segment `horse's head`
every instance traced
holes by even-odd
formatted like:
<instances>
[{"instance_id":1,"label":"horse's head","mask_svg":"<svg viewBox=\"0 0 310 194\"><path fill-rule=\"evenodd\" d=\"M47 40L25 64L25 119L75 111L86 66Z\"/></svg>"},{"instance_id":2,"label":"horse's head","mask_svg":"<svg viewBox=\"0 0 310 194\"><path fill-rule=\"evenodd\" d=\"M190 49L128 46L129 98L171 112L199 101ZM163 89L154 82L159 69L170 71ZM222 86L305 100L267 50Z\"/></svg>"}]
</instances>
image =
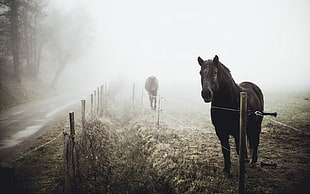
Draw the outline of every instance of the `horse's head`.
<instances>
[{"instance_id":1,"label":"horse's head","mask_svg":"<svg viewBox=\"0 0 310 194\"><path fill-rule=\"evenodd\" d=\"M207 103L212 101L215 95L219 88L218 74L219 68L219 59L217 55L216 55L213 60L208 60L204 61L202 58L198 57L198 62L201 67L200 73L201 77L201 81L202 87L201 95L205 102Z\"/></svg>"}]
</instances>

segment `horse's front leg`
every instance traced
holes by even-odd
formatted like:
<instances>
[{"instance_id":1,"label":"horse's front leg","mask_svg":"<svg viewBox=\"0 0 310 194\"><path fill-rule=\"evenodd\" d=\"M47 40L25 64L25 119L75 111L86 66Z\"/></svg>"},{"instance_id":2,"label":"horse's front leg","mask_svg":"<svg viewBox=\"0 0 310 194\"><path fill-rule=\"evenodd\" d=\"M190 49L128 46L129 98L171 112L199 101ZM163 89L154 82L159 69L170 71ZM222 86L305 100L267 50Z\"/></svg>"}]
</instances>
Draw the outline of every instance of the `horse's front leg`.
<instances>
[{"instance_id":1,"label":"horse's front leg","mask_svg":"<svg viewBox=\"0 0 310 194\"><path fill-rule=\"evenodd\" d=\"M149 98L151 109L153 109L152 103L152 99L153 100L151 95L149 95Z\"/></svg>"},{"instance_id":2,"label":"horse's front leg","mask_svg":"<svg viewBox=\"0 0 310 194\"><path fill-rule=\"evenodd\" d=\"M157 99L158 98L154 97L154 110L156 110Z\"/></svg>"},{"instance_id":3,"label":"horse's front leg","mask_svg":"<svg viewBox=\"0 0 310 194\"><path fill-rule=\"evenodd\" d=\"M223 172L226 172L224 173L230 174L231 163L230 158L230 153L229 136L227 135L223 135L219 136L219 138L221 143L223 156L224 156L224 167Z\"/></svg>"}]
</instances>

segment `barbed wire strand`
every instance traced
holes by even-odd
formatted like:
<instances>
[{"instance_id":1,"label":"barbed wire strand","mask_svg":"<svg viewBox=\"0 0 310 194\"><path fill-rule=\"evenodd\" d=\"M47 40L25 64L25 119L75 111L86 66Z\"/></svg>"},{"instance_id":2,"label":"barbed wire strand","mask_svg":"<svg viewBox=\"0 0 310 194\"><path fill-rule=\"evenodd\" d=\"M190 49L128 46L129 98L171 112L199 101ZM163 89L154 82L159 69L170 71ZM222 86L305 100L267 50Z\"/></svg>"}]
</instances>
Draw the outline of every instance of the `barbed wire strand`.
<instances>
[{"instance_id":1,"label":"barbed wire strand","mask_svg":"<svg viewBox=\"0 0 310 194\"><path fill-rule=\"evenodd\" d=\"M216 109L228 111L236 112L240 112L240 110L239 109L235 109L227 108L223 107L211 106L211 109Z\"/></svg>"},{"instance_id":2,"label":"barbed wire strand","mask_svg":"<svg viewBox=\"0 0 310 194\"><path fill-rule=\"evenodd\" d=\"M277 121L273 119L266 117L264 118L266 119L273 122L285 127L289 128L305 135L307 134L305 133L299 129L296 128L283 123L279 121Z\"/></svg>"},{"instance_id":3,"label":"barbed wire strand","mask_svg":"<svg viewBox=\"0 0 310 194\"><path fill-rule=\"evenodd\" d=\"M291 129L295 131L300 133L305 134L304 132L297 128L281 122L264 116L262 112L258 111L255 111L254 113L255 115L263 117L268 120L277 124ZM215 109L229 111L236 112L240 112L240 110L236 109L221 107L215 106L211 106L211 110L212 108ZM184 124L185 123L181 121L176 118L172 115L166 112L164 113L174 120L180 123L180 124ZM162 99L167 103L173 102L169 100L168 99L161 96L161 100ZM222 146L225 150L229 151L231 150L227 148ZM185 128L187 128L187 125L186 124L183 126L186 126ZM190 128L193 126L189 126L188 128ZM153 97L158 97L156 96L150 96ZM183 102L178 102L181 103ZM252 112L254 111L249 111ZM193 127L196 128L198 127Z\"/></svg>"},{"instance_id":4,"label":"barbed wire strand","mask_svg":"<svg viewBox=\"0 0 310 194\"><path fill-rule=\"evenodd\" d=\"M300 133L305 134L305 133L300 130L296 128L270 118L266 117L264 117L263 113L259 111L255 111L254 114L265 118L268 120L280 125L294 130ZM161 112L165 115L178 122L183 125L183 128L191 128L198 129L198 128L193 126L189 126L182 121L176 118L171 114L170 115L167 111L163 112L162 108L160 111ZM156 95L158 96L150 95L148 96L151 98L160 98L163 102L170 103L187 103L189 102L184 102L178 101L178 102L167 100L169 99L162 97L164 96ZM240 110L238 109L226 108L224 107L213 106L209 107L212 109L216 109L220 110L236 112L240 112ZM153 115L154 124L156 124L156 117L157 111L155 111ZM229 152L230 152L230 149L226 148L225 146L221 146L223 149ZM141 108L145 107L146 106L142 104ZM253 111L249 110L249 112L253 113ZM32 150L35 151L36 149ZM44 146L43 144L42 148ZM39 149L38 147L37 149Z\"/></svg>"},{"instance_id":5,"label":"barbed wire strand","mask_svg":"<svg viewBox=\"0 0 310 194\"><path fill-rule=\"evenodd\" d=\"M183 128L194 129L198 129L201 127L190 126L186 124L182 121L176 118L171 114L166 111L163 111L163 109L161 109L161 112L163 112L163 114L169 117L173 120L174 120L183 125ZM166 102L172 102L168 100L168 99L161 96L161 99L165 101ZM226 148L225 146L221 145L222 148L227 151L230 152L230 149ZM238 110L223 108L223 109L231 111L238 111L239 113L239 110ZM178 103L182 103L184 102L180 102ZM221 107L217 107L215 108L219 108ZM151 96L154 97L156 96Z\"/></svg>"},{"instance_id":6,"label":"barbed wire strand","mask_svg":"<svg viewBox=\"0 0 310 194\"><path fill-rule=\"evenodd\" d=\"M174 120L185 126L184 128L187 128L192 129L190 128L197 129L201 129L199 127L189 126L185 124L185 123L180 120L177 119L172 115L166 112L164 113L169 116ZM230 149L226 148L225 146L221 145L222 148L227 151L230 152Z\"/></svg>"},{"instance_id":7,"label":"barbed wire strand","mask_svg":"<svg viewBox=\"0 0 310 194\"><path fill-rule=\"evenodd\" d=\"M264 116L262 112L258 111L255 111L254 113L255 115L260 116L268 120L278 124L285 127L292 129L300 133L305 134L304 132L299 129L298 129L294 127L281 122ZM211 106L211 108L219 109L220 110L231 111L236 112L240 112L239 110L235 109L226 108L222 107ZM254 112L252 111L248 110L250 111L248 112Z\"/></svg>"},{"instance_id":8,"label":"barbed wire strand","mask_svg":"<svg viewBox=\"0 0 310 194\"><path fill-rule=\"evenodd\" d=\"M20 160L31 153L49 144L53 142L59 137L64 134L64 131L63 131L60 133L55 137L49 141L39 146L34 148L31 150L27 152L22 154L20 157L15 160L16 161Z\"/></svg>"}]
</instances>

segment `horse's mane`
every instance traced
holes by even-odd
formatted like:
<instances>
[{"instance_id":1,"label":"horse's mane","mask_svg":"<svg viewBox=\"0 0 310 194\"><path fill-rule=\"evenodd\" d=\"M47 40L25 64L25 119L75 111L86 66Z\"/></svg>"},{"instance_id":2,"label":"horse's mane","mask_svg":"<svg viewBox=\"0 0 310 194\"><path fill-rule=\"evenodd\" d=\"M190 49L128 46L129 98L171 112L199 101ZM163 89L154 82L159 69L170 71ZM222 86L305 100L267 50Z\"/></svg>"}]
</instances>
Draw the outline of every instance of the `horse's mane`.
<instances>
[{"instance_id":1,"label":"horse's mane","mask_svg":"<svg viewBox=\"0 0 310 194\"><path fill-rule=\"evenodd\" d=\"M225 65L220 62L219 61L218 68L222 75L223 74L227 76L232 79L233 79L231 73L230 69L225 66Z\"/></svg>"},{"instance_id":2,"label":"horse's mane","mask_svg":"<svg viewBox=\"0 0 310 194\"><path fill-rule=\"evenodd\" d=\"M219 61L219 66L221 70L226 72L231 75L231 72L229 68L228 68L220 62Z\"/></svg>"},{"instance_id":3,"label":"horse's mane","mask_svg":"<svg viewBox=\"0 0 310 194\"><path fill-rule=\"evenodd\" d=\"M218 70L221 75L224 75L233 80L230 69L228 68L223 64L219 61L218 66L217 65ZM205 62L213 65L214 65L213 62L214 61L210 59Z\"/></svg>"}]
</instances>

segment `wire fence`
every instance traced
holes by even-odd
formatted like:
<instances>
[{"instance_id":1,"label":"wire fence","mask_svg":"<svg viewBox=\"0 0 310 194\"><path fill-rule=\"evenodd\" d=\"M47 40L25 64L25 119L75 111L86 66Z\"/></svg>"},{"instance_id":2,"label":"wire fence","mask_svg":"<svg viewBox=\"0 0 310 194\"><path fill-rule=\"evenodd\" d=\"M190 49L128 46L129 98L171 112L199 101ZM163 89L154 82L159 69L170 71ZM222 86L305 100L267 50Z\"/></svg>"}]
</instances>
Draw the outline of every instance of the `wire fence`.
<instances>
[{"instance_id":1,"label":"wire fence","mask_svg":"<svg viewBox=\"0 0 310 194\"><path fill-rule=\"evenodd\" d=\"M308 135L306 133L299 129L290 125L284 123L268 117L268 116L272 116L276 117L278 116L276 112L274 113L266 113L258 111L252 110L248 110L248 115L254 115L262 117L270 122L277 124L277 125L291 129L301 134L306 135ZM159 110L160 108L161 116L162 120L164 121L167 116L171 121L172 121L181 125L183 129L194 129L201 128L194 125L189 125L182 120L181 120L171 113L168 112L165 108L166 107L158 107ZM241 110L237 109L230 108L224 107L212 106L209 108L218 110L234 112L239 114ZM184 104L188 102L181 101L179 100L176 102L163 97L159 97L167 104L175 103ZM229 152L230 152L230 149L223 146L222 147L223 149ZM151 96L154 97L156 96Z\"/></svg>"},{"instance_id":2,"label":"wire fence","mask_svg":"<svg viewBox=\"0 0 310 194\"><path fill-rule=\"evenodd\" d=\"M176 117L173 113L169 113L169 112L164 105L171 104L184 104L189 103L181 100L171 100L165 97L160 97L160 95L154 96L149 95L149 96L157 99L162 101L161 107L159 106L156 113L155 111L153 115L153 120L154 126L158 128L161 122L165 121L167 117L172 121L177 123L182 126L183 129L202 129L194 125L190 125L182 120ZM93 94L91 94L91 109L88 113L93 119L95 115L102 114L102 108L107 105L107 101L105 97L107 90L107 83L95 89ZM276 124L293 130L304 135L308 135L306 133L299 129L290 125L284 123L268 117L264 116L262 112L256 111L249 111L254 113L255 115L260 116L267 120ZM20 160L31 153L43 147L48 145L53 142L58 138L61 137L65 130L56 136L47 142L40 145L24 153L19 157L14 161ZM211 106L211 109L214 109L239 113L241 111L238 109L229 108L225 107ZM142 89L141 101L140 103L136 103L135 106L139 107L145 110L148 109L144 102L145 99L148 100L147 98L144 98L144 93ZM133 102L138 99L137 96L135 100L135 85L133 85L132 98ZM230 151L230 149L223 147L226 151Z\"/></svg>"},{"instance_id":3,"label":"wire fence","mask_svg":"<svg viewBox=\"0 0 310 194\"><path fill-rule=\"evenodd\" d=\"M192 123L187 122L186 119L180 119L177 115L181 113L170 112L168 106L172 107L176 104L187 104L190 102L179 100L175 101L161 96L150 96L158 99L158 106L156 111L152 111L151 115L151 119L153 119L154 129L159 130L161 126L168 125L168 126L174 123L177 123L177 127L180 129L204 129L204 127L200 127ZM103 115L104 109L106 109L109 102L107 98L107 94L108 92L106 84L93 91L91 95L90 110L86 113L85 108L85 100L84 103L84 108L82 108L82 130L85 128L83 122L85 122L85 114L89 115L90 119L90 122L94 122L96 117L101 117L105 115ZM54 137L48 141L22 154L16 161L21 159L43 147L48 145L55 141L60 137L64 135L66 143L64 149L71 149L63 152L72 157L69 162L68 160L68 156L64 156L64 160L68 161L63 163L66 165L73 165L78 164L74 157L76 157L73 153L75 142L74 144L74 139L70 138L66 140L66 137L74 137L74 135L68 136L66 127L64 130ZM145 114L146 110L151 108L144 103L145 99L148 101L148 98L143 98L143 89L142 91L141 102L135 104L135 101L139 100L134 93L136 88L135 89L135 84L132 91L132 105L141 109L141 118L136 118L137 122L141 122ZM281 126L291 129L297 132L303 134L307 134L301 130L297 128L276 120L265 116L263 112L250 110L251 114L253 113L257 116L263 117L269 121ZM72 192L72 182L69 182L74 179L73 175L76 171L75 167L67 166L66 169L67 169L65 177L69 177L65 183L70 184L69 188L64 188L66 194ZM240 110L226 107L211 106L210 108L219 110L226 111L234 112L240 114ZM230 152L230 149L223 146L221 146L222 149ZM184 108L181 105L180 109ZM82 139L84 133L82 132ZM148 114L151 112L150 110Z\"/></svg>"},{"instance_id":4,"label":"wire fence","mask_svg":"<svg viewBox=\"0 0 310 194\"><path fill-rule=\"evenodd\" d=\"M39 149L43 147L48 145L56 140L63 135L64 132L60 132L59 134L47 142L40 145L30 150L25 153L21 154L22 155L15 160L16 161L20 160L22 159L33 152L34 152Z\"/></svg>"},{"instance_id":5,"label":"wire fence","mask_svg":"<svg viewBox=\"0 0 310 194\"><path fill-rule=\"evenodd\" d=\"M277 121L273 119L267 117L263 117L266 119L279 125L284 127L289 128L293 130L302 134L307 135L307 134L299 129L296 128L292 126L286 124L279 121Z\"/></svg>"},{"instance_id":6,"label":"wire fence","mask_svg":"<svg viewBox=\"0 0 310 194\"><path fill-rule=\"evenodd\" d=\"M255 111L249 110L249 115L254 113L257 116L263 117L263 118L268 120L277 124L294 130L300 133L305 134L304 132L299 129L297 129L297 128L284 123L270 118L264 116L272 116L276 117L277 115L277 113L264 113L259 111ZM228 108L223 107L211 106L211 108L221 110L234 112L238 112L239 113L240 111L241 110Z\"/></svg>"}]
</instances>

